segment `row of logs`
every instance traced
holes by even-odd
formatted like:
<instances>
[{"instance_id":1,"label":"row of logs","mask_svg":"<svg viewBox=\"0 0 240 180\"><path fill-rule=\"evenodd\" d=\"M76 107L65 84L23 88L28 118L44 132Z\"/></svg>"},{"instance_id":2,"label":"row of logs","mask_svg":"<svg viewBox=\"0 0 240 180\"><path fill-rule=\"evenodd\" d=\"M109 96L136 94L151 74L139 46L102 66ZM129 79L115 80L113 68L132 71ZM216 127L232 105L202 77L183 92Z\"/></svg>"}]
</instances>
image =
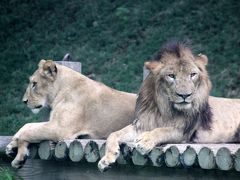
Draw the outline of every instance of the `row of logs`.
<instances>
[{"instance_id":1,"label":"row of logs","mask_svg":"<svg viewBox=\"0 0 240 180\"><path fill-rule=\"evenodd\" d=\"M159 167L163 166L172 167L200 167L203 169L218 169L227 171L232 170L240 171L240 144L168 144L164 146L154 148L148 155L141 155L138 151L133 148L131 144L122 144L120 147L121 153L118 159L117 158L117 163L122 164L129 164L133 163L135 165L150 165ZM74 162L86 161L92 163L97 162L104 155L105 151L105 140L85 140L77 140L61 141L56 144L50 141L45 141L41 142L38 146L34 145L30 145L30 158L34 158L38 157L43 160L48 160L52 159L61 160L66 160L68 159Z\"/></svg>"}]
</instances>

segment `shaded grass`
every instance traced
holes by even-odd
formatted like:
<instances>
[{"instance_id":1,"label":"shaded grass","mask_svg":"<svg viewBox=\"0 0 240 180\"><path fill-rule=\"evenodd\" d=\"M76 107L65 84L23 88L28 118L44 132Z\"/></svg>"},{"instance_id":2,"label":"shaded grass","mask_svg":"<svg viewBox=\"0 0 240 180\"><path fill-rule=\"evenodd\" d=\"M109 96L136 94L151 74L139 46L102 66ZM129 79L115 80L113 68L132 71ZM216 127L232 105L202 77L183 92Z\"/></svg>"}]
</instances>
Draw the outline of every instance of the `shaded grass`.
<instances>
[{"instance_id":1,"label":"shaded grass","mask_svg":"<svg viewBox=\"0 0 240 180\"><path fill-rule=\"evenodd\" d=\"M9 168L1 167L0 165L0 180L16 180L16 179L20 180L23 178L18 177L15 172L14 172Z\"/></svg>"},{"instance_id":2,"label":"shaded grass","mask_svg":"<svg viewBox=\"0 0 240 180\"><path fill-rule=\"evenodd\" d=\"M240 14L240 1L232 0L207 0L192 1L188 0L174 1L148 1L138 0L134 1L94 0L50 0L33 1L25 0L1 0L0 5L0 44L0 57L1 63L0 70L1 74L0 81L0 134L12 134L17 131L19 127L28 122L37 121L39 116L34 115L20 102L28 81L28 76L32 74L41 58L59 60L65 53L70 52L76 60L83 62L83 74L88 75L94 73L97 79L114 88L125 91L137 92L142 80L142 68L144 61L148 60L159 48L161 44L174 37L178 39L186 39L193 42L196 53L203 53L209 56L209 64L208 68L213 84L212 95L227 97L240 97Z\"/></svg>"}]
</instances>

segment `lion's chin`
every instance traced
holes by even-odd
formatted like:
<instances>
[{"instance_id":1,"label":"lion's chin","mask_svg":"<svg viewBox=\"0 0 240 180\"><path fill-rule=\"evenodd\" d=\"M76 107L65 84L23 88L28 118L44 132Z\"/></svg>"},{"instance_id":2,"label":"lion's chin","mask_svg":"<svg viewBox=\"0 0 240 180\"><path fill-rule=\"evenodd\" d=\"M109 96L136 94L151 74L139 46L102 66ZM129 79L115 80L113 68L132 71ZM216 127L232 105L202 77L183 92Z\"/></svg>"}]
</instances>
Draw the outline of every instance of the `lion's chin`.
<instances>
[{"instance_id":1,"label":"lion's chin","mask_svg":"<svg viewBox=\"0 0 240 180\"><path fill-rule=\"evenodd\" d=\"M174 109L175 108L179 110L187 110L191 108L192 106L192 104L190 103L175 103L174 105Z\"/></svg>"}]
</instances>

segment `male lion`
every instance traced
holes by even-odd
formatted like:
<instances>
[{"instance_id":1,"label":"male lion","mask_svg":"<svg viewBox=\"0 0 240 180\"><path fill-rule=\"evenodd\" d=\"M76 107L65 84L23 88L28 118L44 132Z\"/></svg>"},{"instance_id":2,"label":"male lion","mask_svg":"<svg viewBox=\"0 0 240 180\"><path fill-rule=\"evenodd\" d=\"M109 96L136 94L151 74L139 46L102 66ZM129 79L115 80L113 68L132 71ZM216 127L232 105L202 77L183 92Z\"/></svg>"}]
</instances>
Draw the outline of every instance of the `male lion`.
<instances>
[{"instance_id":1,"label":"male lion","mask_svg":"<svg viewBox=\"0 0 240 180\"><path fill-rule=\"evenodd\" d=\"M194 56L189 48L180 43L169 43L159 53L157 60L145 63L146 68L150 70L150 73L142 84L136 104L135 115L135 119L132 124L110 135L107 140L105 155L99 162L98 166L100 171L104 171L116 160L119 155L119 144L125 142L133 142L134 146L140 153L145 154L151 151L156 144L170 143L190 142L194 137L196 142L230 142L235 140L234 135L240 128L240 100L233 100L211 97L209 99L209 93L211 88L211 84L205 67L208 61L207 57L203 55Z\"/></svg>"},{"instance_id":2,"label":"male lion","mask_svg":"<svg viewBox=\"0 0 240 180\"><path fill-rule=\"evenodd\" d=\"M134 111L136 99L136 95L115 90L108 87L101 83L92 80L64 66L56 64L50 60L41 60L38 68L30 78L30 82L26 90L23 100L31 110L35 113L39 112L42 107L50 106L51 110L49 122L29 123L25 125L13 136L12 140L6 149L6 153L10 155L13 151L14 148L18 148L18 154L12 162L12 166L20 169L28 153L27 147L29 143L37 143L43 140L50 140L57 141L67 139L73 139L78 137L99 138L106 138L110 133L120 129L132 122L134 117Z\"/></svg>"}]
</instances>

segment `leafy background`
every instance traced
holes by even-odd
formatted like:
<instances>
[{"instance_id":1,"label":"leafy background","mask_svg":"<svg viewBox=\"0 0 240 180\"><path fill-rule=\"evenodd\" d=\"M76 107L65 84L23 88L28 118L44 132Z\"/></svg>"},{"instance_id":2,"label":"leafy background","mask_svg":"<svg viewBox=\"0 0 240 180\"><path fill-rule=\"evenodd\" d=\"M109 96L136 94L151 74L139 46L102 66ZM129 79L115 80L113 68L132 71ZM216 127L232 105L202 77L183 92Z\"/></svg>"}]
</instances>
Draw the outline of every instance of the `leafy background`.
<instances>
[{"instance_id":1,"label":"leafy background","mask_svg":"<svg viewBox=\"0 0 240 180\"><path fill-rule=\"evenodd\" d=\"M240 0L201 0L195 1L187 0L169 1L147 0L136 0L132 1L122 0L49 0L0 0L0 73L0 135L13 134L26 122L38 121L39 115L33 115L21 101L28 81L28 76L32 74L37 67L38 61L43 58L48 59L60 60L65 53L71 53L73 57L83 64L83 74L93 76L97 80L117 89L132 92L137 92L142 80L142 69L144 61L148 60L159 48L166 41L173 38L190 40L196 53L205 53L209 58L209 64L208 69L214 86L211 95L227 97L240 97Z\"/></svg>"}]
</instances>

